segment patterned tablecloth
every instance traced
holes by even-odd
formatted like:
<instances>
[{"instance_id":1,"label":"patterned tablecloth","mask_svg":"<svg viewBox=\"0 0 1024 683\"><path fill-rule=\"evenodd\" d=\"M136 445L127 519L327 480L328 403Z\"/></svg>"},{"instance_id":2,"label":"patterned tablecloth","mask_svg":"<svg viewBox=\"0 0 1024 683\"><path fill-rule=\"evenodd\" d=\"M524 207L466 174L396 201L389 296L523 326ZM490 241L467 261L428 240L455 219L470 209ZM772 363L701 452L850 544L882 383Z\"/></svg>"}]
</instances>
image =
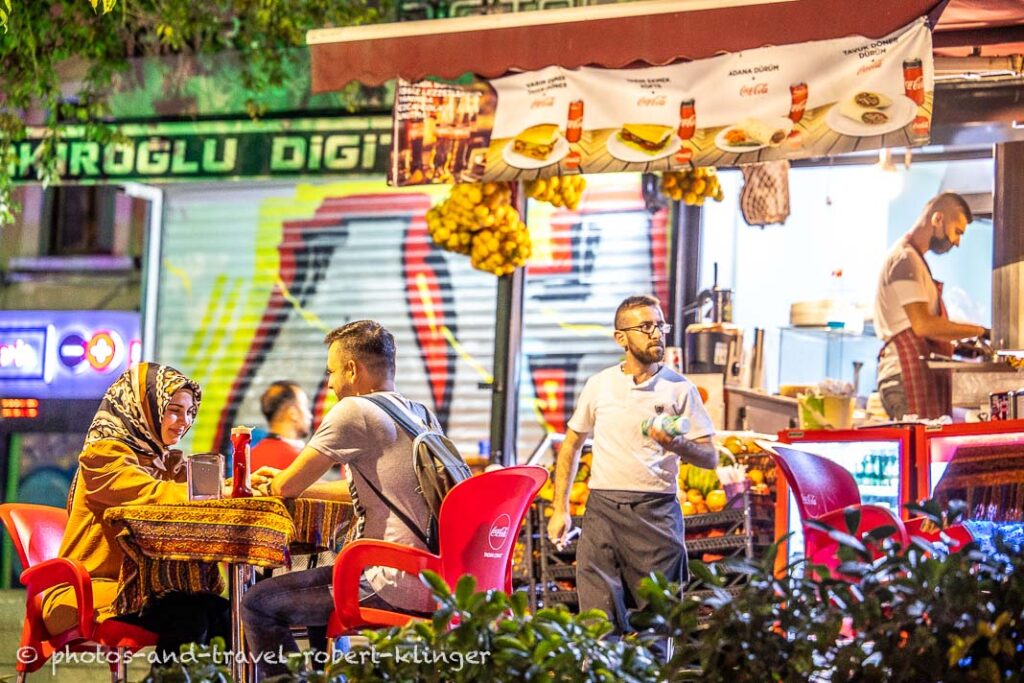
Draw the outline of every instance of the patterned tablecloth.
<instances>
[{"instance_id":1,"label":"patterned tablecloth","mask_svg":"<svg viewBox=\"0 0 1024 683\"><path fill-rule=\"evenodd\" d=\"M137 613L153 598L173 591L222 593L225 581L216 563L222 562L263 567L275 567L290 564L290 553L305 553L333 549L348 527L353 515L351 504L302 498L293 500L265 497L200 501L178 504L115 507L107 510L103 518L117 531L117 540L126 554L121 569L116 607L117 614Z\"/></svg>"}]
</instances>

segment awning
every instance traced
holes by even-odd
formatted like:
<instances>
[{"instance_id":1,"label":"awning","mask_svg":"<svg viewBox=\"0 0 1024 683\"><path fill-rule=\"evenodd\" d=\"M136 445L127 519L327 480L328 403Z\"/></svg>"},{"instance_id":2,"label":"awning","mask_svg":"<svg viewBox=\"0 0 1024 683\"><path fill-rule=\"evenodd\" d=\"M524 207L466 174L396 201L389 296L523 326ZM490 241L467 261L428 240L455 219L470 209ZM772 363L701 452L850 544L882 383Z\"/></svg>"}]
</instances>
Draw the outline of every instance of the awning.
<instances>
[{"instance_id":1,"label":"awning","mask_svg":"<svg viewBox=\"0 0 1024 683\"><path fill-rule=\"evenodd\" d=\"M639 64L661 65L684 59L691 60L770 45L781 45L856 35L882 37L943 6L946 0L903 0L896 2L837 0L654 0L650 1L515 13L313 30L306 35L312 56L312 91L321 92L340 90L353 80L374 86L399 76L412 82L431 75L452 80L468 72L492 79L513 70L536 70L553 64L571 68L588 65L616 68Z\"/></svg>"},{"instance_id":2,"label":"awning","mask_svg":"<svg viewBox=\"0 0 1024 683\"><path fill-rule=\"evenodd\" d=\"M1019 0L952 0L943 11L933 33L934 54L944 56L963 56L972 54L977 47L981 56L990 57L1024 53L1024 3Z\"/></svg>"}]
</instances>

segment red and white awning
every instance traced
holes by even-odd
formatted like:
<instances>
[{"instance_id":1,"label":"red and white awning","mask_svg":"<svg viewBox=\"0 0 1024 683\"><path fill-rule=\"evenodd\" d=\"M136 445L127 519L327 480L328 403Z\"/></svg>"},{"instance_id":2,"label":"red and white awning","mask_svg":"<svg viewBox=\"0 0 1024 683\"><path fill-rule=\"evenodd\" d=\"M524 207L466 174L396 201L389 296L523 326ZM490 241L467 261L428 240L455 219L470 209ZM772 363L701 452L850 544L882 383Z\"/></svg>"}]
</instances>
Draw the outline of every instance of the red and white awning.
<instances>
[{"instance_id":1,"label":"red and white awning","mask_svg":"<svg viewBox=\"0 0 1024 683\"><path fill-rule=\"evenodd\" d=\"M857 35L880 38L924 15L940 12L947 0L901 0L897 2L855 2L851 0L650 0L639 2L551 10L313 30L306 35L312 56L312 88L314 92L337 91L353 81L375 86L398 76L414 82L430 75L453 80L468 72L491 79L513 71L537 70L551 65L573 68L586 65L619 68L632 65L660 65L771 45L782 45Z\"/></svg>"}]
</instances>

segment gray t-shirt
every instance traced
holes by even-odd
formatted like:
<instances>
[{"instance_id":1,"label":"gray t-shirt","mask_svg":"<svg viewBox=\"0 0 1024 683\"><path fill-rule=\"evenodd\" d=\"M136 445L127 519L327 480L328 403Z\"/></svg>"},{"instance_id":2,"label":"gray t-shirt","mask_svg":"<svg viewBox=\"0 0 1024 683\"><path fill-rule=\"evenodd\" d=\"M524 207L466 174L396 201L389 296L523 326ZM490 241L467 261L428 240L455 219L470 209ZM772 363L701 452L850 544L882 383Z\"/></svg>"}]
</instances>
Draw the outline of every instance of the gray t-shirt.
<instances>
[{"instance_id":1,"label":"gray t-shirt","mask_svg":"<svg viewBox=\"0 0 1024 683\"><path fill-rule=\"evenodd\" d=\"M378 539L424 549L424 544L375 492L373 486L384 495L421 529L426 529L429 513L421 494L417 491L418 483L413 467L412 438L386 413L371 402L357 397L346 397L331 408L307 446L344 465L357 518L356 538ZM363 574L382 599L401 610L434 611L433 599L418 578L390 568L371 567ZM377 396L384 396L403 406L415 416L422 416L422 412L413 408L407 399L394 392L378 392Z\"/></svg>"}]
</instances>

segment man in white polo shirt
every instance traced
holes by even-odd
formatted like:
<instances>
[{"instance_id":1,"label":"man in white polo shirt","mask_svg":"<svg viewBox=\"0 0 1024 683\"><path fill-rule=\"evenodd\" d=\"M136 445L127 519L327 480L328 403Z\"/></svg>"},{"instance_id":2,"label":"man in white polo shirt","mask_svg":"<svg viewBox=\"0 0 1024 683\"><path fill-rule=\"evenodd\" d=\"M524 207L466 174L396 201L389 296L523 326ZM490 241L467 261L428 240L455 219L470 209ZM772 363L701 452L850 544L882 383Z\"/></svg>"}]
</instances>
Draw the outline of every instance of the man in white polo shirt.
<instances>
[{"instance_id":1,"label":"man in white polo shirt","mask_svg":"<svg viewBox=\"0 0 1024 683\"><path fill-rule=\"evenodd\" d=\"M548 526L548 537L557 544L573 526L568 510L569 486L575 478L582 446L588 434L593 433L593 460L589 495L577 555L577 589L581 611L596 608L606 612L619 633L630 631L629 609L643 606L636 594L637 583L654 571L660 571L670 580L682 583L688 577L682 515L677 497L679 459L703 468L715 468L718 459L711 441L714 429L695 385L664 364L665 336L669 331L657 299L649 296L633 296L624 300L616 310L614 339L625 351L625 361L591 376L582 390L556 461L554 510ZM645 438L640 427L643 421L661 414L685 416L690 429L683 435L673 437L653 426Z\"/></svg>"}]
</instances>

